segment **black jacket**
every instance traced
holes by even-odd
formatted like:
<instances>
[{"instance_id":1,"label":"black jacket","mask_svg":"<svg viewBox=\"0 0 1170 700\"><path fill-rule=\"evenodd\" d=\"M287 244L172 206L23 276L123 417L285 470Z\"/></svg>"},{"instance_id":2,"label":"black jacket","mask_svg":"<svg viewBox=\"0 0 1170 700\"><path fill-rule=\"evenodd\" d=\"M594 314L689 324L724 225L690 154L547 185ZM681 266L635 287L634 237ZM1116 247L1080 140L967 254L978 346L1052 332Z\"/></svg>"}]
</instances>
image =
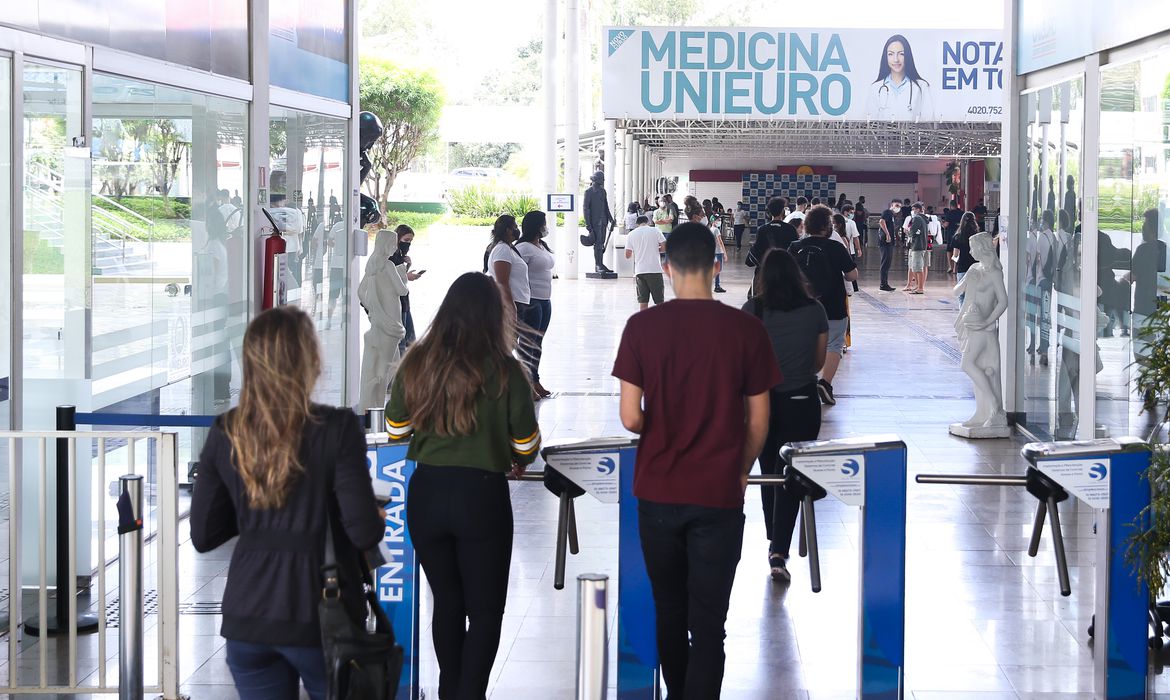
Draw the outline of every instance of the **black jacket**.
<instances>
[{"instance_id":1,"label":"black jacket","mask_svg":"<svg viewBox=\"0 0 1170 700\"><path fill-rule=\"evenodd\" d=\"M220 418L212 427L202 451L191 504L190 530L193 544L198 552L207 552L240 535L232 557L223 598L222 637L267 645L318 646L321 642L317 610L321 594L320 568L322 564L327 501L332 523L336 555L340 569L343 601L355 623L365 619L365 601L362 588L363 551L377 546L383 537L385 525L378 512L367 463L365 438L356 414L347 409L313 406L314 420L307 424L301 437L300 460L306 469L292 489L283 508L256 511L247 505L244 487L231 458L231 447Z\"/></svg>"},{"instance_id":2,"label":"black jacket","mask_svg":"<svg viewBox=\"0 0 1170 700\"><path fill-rule=\"evenodd\" d=\"M774 221L757 228L757 236L745 260L745 264L750 267L760 265L769 251L776 248L787 250L791 244L798 240L799 234L791 224L781 221Z\"/></svg>"},{"instance_id":3,"label":"black jacket","mask_svg":"<svg viewBox=\"0 0 1170 700\"><path fill-rule=\"evenodd\" d=\"M614 218L608 204L606 190L602 187L592 186L585 191L583 211L587 229L595 235L600 234L600 240L605 240L606 230L609 224L614 223Z\"/></svg>"}]
</instances>

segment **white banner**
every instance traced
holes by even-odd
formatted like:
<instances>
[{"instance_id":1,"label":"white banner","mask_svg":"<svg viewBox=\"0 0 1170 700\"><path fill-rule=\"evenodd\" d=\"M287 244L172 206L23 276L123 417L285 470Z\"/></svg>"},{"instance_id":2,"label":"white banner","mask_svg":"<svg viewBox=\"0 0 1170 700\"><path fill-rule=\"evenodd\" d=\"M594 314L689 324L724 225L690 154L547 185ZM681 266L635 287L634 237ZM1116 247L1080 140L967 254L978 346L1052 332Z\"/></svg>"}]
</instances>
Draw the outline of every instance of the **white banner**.
<instances>
[{"instance_id":1,"label":"white banner","mask_svg":"<svg viewBox=\"0 0 1170 700\"><path fill-rule=\"evenodd\" d=\"M1111 484L1108 458L1094 459L1062 460L1041 460L1036 463L1036 468L1051 478L1071 494L1096 509L1110 508Z\"/></svg>"},{"instance_id":2,"label":"white banner","mask_svg":"<svg viewBox=\"0 0 1170 700\"><path fill-rule=\"evenodd\" d=\"M792 467L797 470L847 505L861 507L865 505L865 456L861 454L839 455L824 455L812 454L798 456L793 461Z\"/></svg>"},{"instance_id":3,"label":"white banner","mask_svg":"<svg viewBox=\"0 0 1170 700\"><path fill-rule=\"evenodd\" d=\"M1001 33L991 30L867 30L642 27L604 29L603 74L603 111L606 118L904 121L992 122L1001 120L1003 105L1003 43Z\"/></svg>"}]
</instances>

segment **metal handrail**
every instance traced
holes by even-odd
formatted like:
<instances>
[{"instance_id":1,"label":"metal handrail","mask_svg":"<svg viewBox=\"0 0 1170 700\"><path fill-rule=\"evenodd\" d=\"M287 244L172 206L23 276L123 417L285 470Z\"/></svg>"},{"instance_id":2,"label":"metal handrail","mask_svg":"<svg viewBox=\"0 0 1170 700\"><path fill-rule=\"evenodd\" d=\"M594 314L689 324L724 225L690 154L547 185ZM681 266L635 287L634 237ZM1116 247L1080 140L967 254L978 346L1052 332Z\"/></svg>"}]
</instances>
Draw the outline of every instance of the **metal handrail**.
<instances>
[{"instance_id":1,"label":"metal handrail","mask_svg":"<svg viewBox=\"0 0 1170 700\"><path fill-rule=\"evenodd\" d=\"M97 651L99 660L96 685L81 685L78 670L77 582L76 565L77 519L67 516L65 546L68 553L63 595L67 597L66 621L56 623L67 632L61 644L67 649L67 683L49 684L49 654L48 555L49 472L48 451L50 440L64 447L67 463L64 469L58 469L60 488L67 489L68 514L75 514L79 497L72 485L78 484L78 440L96 441L96 483L106 482L106 443L112 440L126 443L128 470L134 473L137 444L141 440L154 441L156 463L159 531L158 541L158 683L146 690L172 700L179 698L178 639L178 517L177 438L176 433L115 431L79 433L72 431L0 431L0 440L7 440L10 503L8 576L11 583L7 643L9 676L0 686L0 694L59 694L111 692L117 689L108 684L105 612L107 592L106 557L107 499L98 497L94 522L99 529L97 540ZM22 564L22 516L25 505L36 508L40 515L36 538L38 583L36 590L39 614L38 635L40 643L30 648L22 637L23 588L20 584ZM20 685L26 666L21 660L35 654L38 662L34 684ZM28 505L22 497L25 472L36 479L35 498Z\"/></svg>"}]
</instances>

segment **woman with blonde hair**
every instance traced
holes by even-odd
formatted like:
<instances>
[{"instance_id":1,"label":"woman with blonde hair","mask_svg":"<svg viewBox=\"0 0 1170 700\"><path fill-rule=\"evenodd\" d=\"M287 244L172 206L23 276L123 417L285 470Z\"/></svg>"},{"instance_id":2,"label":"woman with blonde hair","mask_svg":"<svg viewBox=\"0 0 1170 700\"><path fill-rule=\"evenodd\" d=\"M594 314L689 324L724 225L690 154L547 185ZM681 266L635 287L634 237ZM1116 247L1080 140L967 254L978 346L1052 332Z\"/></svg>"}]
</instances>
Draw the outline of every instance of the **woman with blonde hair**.
<instances>
[{"instance_id":1,"label":"woman with blonde hair","mask_svg":"<svg viewBox=\"0 0 1170 700\"><path fill-rule=\"evenodd\" d=\"M326 528L332 532L344 606L355 624L365 623L367 602L363 590L364 551L375 548L383 537L385 524L375 499L368 471L364 432L353 411L314 404L310 398L322 369L313 321L302 311L289 305L263 312L250 323L243 342L243 382L238 406L215 420L202 451L191 506L190 526L192 543L198 552L207 552L239 536L224 589L221 634L227 639L226 658L241 699L298 698L298 678L313 700L325 700L326 672L318 613Z\"/></svg>"},{"instance_id":2,"label":"woman with blonde hair","mask_svg":"<svg viewBox=\"0 0 1170 700\"><path fill-rule=\"evenodd\" d=\"M433 594L433 641L440 670L438 695L441 700L483 700L499 644L506 601L513 536L513 519L507 475L517 475L536 458L541 441L530 384L521 364L513 356L516 324L512 305L504 303L501 286L482 273L465 273L452 284L428 331L408 350L395 379L385 414L388 432L393 440L411 439L407 457L418 464L408 486L407 524L421 565Z\"/></svg>"}]
</instances>

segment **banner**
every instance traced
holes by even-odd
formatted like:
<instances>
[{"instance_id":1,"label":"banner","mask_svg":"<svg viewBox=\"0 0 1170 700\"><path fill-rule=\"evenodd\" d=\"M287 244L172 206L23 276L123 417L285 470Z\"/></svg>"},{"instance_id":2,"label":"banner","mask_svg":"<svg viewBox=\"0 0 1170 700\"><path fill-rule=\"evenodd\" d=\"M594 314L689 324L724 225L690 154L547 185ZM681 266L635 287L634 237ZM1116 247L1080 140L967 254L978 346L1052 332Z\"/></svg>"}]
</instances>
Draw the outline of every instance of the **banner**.
<instances>
[{"instance_id":1,"label":"banner","mask_svg":"<svg viewBox=\"0 0 1170 700\"><path fill-rule=\"evenodd\" d=\"M1001 33L991 30L865 30L642 27L638 28L605 28L603 58L603 111L606 118L781 120L919 121L997 122L1002 118L1004 53Z\"/></svg>"}]
</instances>

